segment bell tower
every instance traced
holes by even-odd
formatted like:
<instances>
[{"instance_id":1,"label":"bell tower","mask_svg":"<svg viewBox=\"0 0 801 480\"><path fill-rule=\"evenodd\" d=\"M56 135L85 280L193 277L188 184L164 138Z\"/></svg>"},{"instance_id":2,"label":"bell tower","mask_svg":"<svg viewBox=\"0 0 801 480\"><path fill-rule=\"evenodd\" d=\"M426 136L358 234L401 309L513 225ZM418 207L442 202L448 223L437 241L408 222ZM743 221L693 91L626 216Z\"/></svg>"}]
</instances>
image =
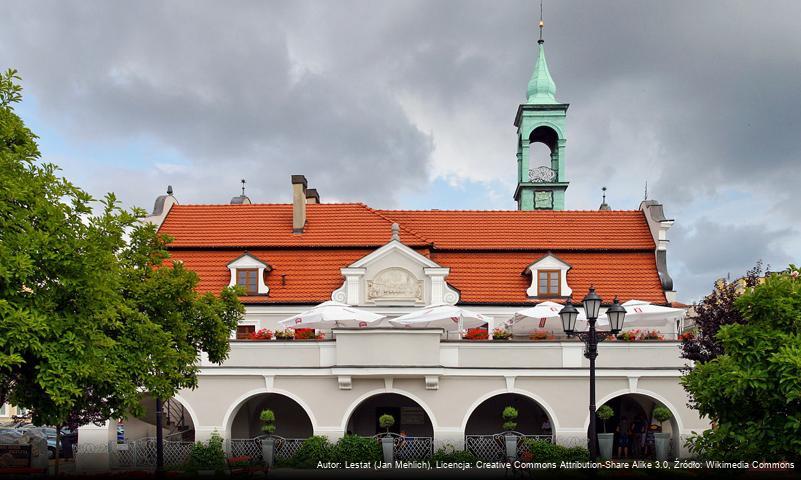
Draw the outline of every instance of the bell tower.
<instances>
[{"instance_id":1,"label":"bell tower","mask_svg":"<svg viewBox=\"0 0 801 480\"><path fill-rule=\"evenodd\" d=\"M568 186L564 170L565 146L566 142L565 131L566 113L569 105L555 100L556 86L549 72L544 53L544 41L542 37L543 22L542 15L539 23L540 35L538 42L538 58L527 89L527 101L519 106L514 123L517 129L518 138L517 153L518 181L514 196L519 210L565 210L565 192ZM543 165L533 164L533 150L539 148L548 148L550 161Z\"/></svg>"}]
</instances>

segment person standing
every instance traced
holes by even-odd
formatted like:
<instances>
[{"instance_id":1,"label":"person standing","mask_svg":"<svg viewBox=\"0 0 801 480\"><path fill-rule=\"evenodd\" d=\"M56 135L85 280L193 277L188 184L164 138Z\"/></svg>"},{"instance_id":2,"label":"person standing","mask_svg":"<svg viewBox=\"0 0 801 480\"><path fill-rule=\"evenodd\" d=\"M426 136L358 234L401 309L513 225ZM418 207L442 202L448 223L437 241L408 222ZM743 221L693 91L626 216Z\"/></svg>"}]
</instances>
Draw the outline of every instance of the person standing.
<instances>
[{"instance_id":1,"label":"person standing","mask_svg":"<svg viewBox=\"0 0 801 480\"><path fill-rule=\"evenodd\" d=\"M631 424L626 416L622 416L616 430L617 436L618 458L627 458L629 454Z\"/></svg>"}]
</instances>

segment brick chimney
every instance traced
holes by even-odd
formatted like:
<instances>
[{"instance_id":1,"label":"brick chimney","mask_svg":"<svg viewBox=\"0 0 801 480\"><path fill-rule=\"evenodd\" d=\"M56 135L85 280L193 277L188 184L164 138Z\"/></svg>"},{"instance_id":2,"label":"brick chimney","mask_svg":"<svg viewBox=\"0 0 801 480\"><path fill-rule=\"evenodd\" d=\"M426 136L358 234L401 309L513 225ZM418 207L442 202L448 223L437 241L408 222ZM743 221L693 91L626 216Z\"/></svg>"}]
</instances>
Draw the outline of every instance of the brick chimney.
<instances>
[{"instance_id":1,"label":"brick chimney","mask_svg":"<svg viewBox=\"0 0 801 480\"><path fill-rule=\"evenodd\" d=\"M298 234L302 234L303 233L306 221L306 213L307 181L304 175L291 175L293 202L293 233Z\"/></svg>"},{"instance_id":2,"label":"brick chimney","mask_svg":"<svg viewBox=\"0 0 801 480\"><path fill-rule=\"evenodd\" d=\"M306 190L306 198L307 204L319 204L320 202L320 197L318 191L314 188L310 188Z\"/></svg>"}]
</instances>

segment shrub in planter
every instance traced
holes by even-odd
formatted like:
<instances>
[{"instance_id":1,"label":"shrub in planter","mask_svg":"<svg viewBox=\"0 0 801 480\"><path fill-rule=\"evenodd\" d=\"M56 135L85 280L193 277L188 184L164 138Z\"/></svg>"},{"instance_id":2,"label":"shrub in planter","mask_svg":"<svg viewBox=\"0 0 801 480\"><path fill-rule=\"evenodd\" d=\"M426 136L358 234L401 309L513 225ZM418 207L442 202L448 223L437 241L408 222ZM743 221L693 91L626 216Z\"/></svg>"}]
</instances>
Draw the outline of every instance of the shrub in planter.
<instances>
[{"instance_id":1,"label":"shrub in planter","mask_svg":"<svg viewBox=\"0 0 801 480\"><path fill-rule=\"evenodd\" d=\"M531 455L533 461L538 462L553 462L558 464L563 461L568 462L585 461L589 461L589 451L583 447L573 447L569 448L564 446L541 440L525 440L526 449Z\"/></svg>"},{"instance_id":2,"label":"shrub in planter","mask_svg":"<svg viewBox=\"0 0 801 480\"><path fill-rule=\"evenodd\" d=\"M270 340L273 338L273 332L268 329L262 329L250 334L248 338L251 340L263 340L261 341Z\"/></svg>"},{"instance_id":3,"label":"shrub in planter","mask_svg":"<svg viewBox=\"0 0 801 480\"><path fill-rule=\"evenodd\" d=\"M192 472L209 471L213 471L218 475L223 473L226 467L226 463L222 437L215 431L207 442L196 442L192 447L189 461L188 470Z\"/></svg>"},{"instance_id":4,"label":"shrub in planter","mask_svg":"<svg viewBox=\"0 0 801 480\"><path fill-rule=\"evenodd\" d=\"M463 338L467 340L488 340L488 330L481 328L472 328L467 330L467 331Z\"/></svg>"},{"instance_id":5,"label":"shrub in planter","mask_svg":"<svg viewBox=\"0 0 801 480\"><path fill-rule=\"evenodd\" d=\"M380 444L374 438L352 435L344 435L333 447L333 457L334 461L341 462L347 461L352 462L370 462L381 461L383 457Z\"/></svg>"},{"instance_id":6,"label":"shrub in planter","mask_svg":"<svg viewBox=\"0 0 801 480\"><path fill-rule=\"evenodd\" d=\"M603 433L606 433L606 422L614 416L614 411L610 406L605 404L598 408L597 413L597 417L602 421L603 425Z\"/></svg>"},{"instance_id":7,"label":"shrub in planter","mask_svg":"<svg viewBox=\"0 0 801 480\"><path fill-rule=\"evenodd\" d=\"M260 420L263 422L262 431L270 435L274 433L276 429L276 420L275 415L273 411L269 409L264 409L260 414Z\"/></svg>"},{"instance_id":8,"label":"shrub in planter","mask_svg":"<svg viewBox=\"0 0 801 480\"><path fill-rule=\"evenodd\" d=\"M379 424L381 428L384 428L386 433L388 434L391 427L395 424L395 420L393 416L389 414L384 414L379 417Z\"/></svg>"},{"instance_id":9,"label":"shrub in planter","mask_svg":"<svg viewBox=\"0 0 801 480\"><path fill-rule=\"evenodd\" d=\"M507 330L502 328L497 328L493 330L493 339L496 340L507 340L511 337L511 333Z\"/></svg>"},{"instance_id":10,"label":"shrub in planter","mask_svg":"<svg viewBox=\"0 0 801 480\"><path fill-rule=\"evenodd\" d=\"M294 331L290 329L284 329L280 330L276 330L274 333L276 340L290 340L294 339Z\"/></svg>"},{"instance_id":11,"label":"shrub in planter","mask_svg":"<svg viewBox=\"0 0 801 480\"><path fill-rule=\"evenodd\" d=\"M308 438L302 443L297 452L288 463L297 468L315 468L319 461L325 462L334 460L334 445L330 443L327 437L321 436L313 436Z\"/></svg>"},{"instance_id":12,"label":"shrub in planter","mask_svg":"<svg viewBox=\"0 0 801 480\"><path fill-rule=\"evenodd\" d=\"M432 459L433 463L437 461L442 462L468 462L473 463L478 459L472 453L466 450L458 450L452 444L448 444L438 449L433 455Z\"/></svg>"},{"instance_id":13,"label":"shrub in planter","mask_svg":"<svg viewBox=\"0 0 801 480\"><path fill-rule=\"evenodd\" d=\"M653 411L653 418L660 423L660 427L663 427L663 423L671 419L672 418L672 414L668 408L663 406L657 406Z\"/></svg>"},{"instance_id":14,"label":"shrub in planter","mask_svg":"<svg viewBox=\"0 0 801 480\"><path fill-rule=\"evenodd\" d=\"M518 416L518 411L514 407L508 406L503 409L502 416L504 422L502 425L503 430L508 431L512 431L516 429L517 425L516 420Z\"/></svg>"}]
</instances>

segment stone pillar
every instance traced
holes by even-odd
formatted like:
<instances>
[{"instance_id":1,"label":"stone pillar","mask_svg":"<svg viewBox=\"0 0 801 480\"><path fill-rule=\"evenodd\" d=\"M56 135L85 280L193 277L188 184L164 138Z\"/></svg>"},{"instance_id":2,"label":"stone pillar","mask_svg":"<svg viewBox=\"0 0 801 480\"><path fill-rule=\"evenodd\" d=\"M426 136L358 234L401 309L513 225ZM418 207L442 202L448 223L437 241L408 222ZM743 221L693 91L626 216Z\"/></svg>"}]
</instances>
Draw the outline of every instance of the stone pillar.
<instances>
[{"instance_id":1,"label":"stone pillar","mask_svg":"<svg viewBox=\"0 0 801 480\"><path fill-rule=\"evenodd\" d=\"M457 450L462 450L464 447L464 431L459 427L440 427L434 430L434 435L433 442L435 451L440 448L450 445L454 447Z\"/></svg>"},{"instance_id":2,"label":"stone pillar","mask_svg":"<svg viewBox=\"0 0 801 480\"><path fill-rule=\"evenodd\" d=\"M111 458L111 448L116 448L116 428L117 424L116 420L111 420L100 426L92 424L81 426L78 431L78 444L79 451L75 458L76 466L76 471L89 473L104 472L109 471L112 465Z\"/></svg>"},{"instance_id":3,"label":"stone pillar","mask_svg":"<svg viewBox=\"0 0 801 480\"><path fill-rule=\"evenodd\" d=\"M344 436L345 432L338 426L333 426L329 427L319 427L312 432L316 436L325 436L333 443L337 442L341 438Z\"/></svg>"},{"instance_id":4,"label":"stone pillar","mask_svg":"<svg viewBox=\"0 0 801 480\"><path fill-rule=\"evenodd\" d=\"M195 441L205 442L209 440L214 432L217 432L222 438L227 439L227 433L224 427L220 426L195 426Z\"/></svg>"}]
</instances>

